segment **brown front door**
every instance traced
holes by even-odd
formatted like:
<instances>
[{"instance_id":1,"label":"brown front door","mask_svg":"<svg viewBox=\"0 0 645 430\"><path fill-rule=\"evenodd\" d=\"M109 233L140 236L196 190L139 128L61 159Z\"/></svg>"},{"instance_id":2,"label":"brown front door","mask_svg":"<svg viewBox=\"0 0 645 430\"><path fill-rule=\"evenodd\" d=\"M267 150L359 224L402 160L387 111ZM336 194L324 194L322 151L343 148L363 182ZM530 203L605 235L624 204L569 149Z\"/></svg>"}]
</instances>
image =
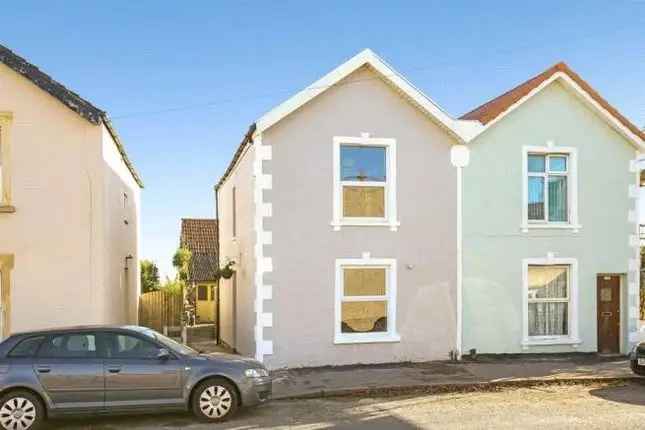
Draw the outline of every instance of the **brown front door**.
<instances>
[{"instance_id":1,"label":"brown front door","mask_svg":"<svg viewBox=\"0 0 645 430\"><path fill-rule=\"evenodd\" d=\"M620 277L615 275L599 275L597 279L597 300L598 342L598 352L603 353L619 353L620 321Z\"/></svg>"}]
</instances>

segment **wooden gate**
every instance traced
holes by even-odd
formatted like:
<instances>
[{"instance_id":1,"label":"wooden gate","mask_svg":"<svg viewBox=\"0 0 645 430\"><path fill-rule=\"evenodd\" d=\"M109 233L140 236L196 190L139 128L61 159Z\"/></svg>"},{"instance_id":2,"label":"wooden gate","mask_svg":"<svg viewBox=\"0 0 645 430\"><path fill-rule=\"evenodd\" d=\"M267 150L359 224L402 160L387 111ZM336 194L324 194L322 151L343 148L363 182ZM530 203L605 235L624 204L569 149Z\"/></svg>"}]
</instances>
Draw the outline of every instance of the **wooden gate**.
<instances>
[{"instance_id":1,"label":"wooden gate","mask_svg":"<svg viewBox=\"0 0 645 430\"><path fill-rule=\"evenodd\" d=\"M162 333L165 326L170 327L178 327L181 323L182 301L181 295L175 295L167 293L163 291L155 291L146 293L140 295L139 314L139 325L151 328Z\"/></svg>"}]
</instances>

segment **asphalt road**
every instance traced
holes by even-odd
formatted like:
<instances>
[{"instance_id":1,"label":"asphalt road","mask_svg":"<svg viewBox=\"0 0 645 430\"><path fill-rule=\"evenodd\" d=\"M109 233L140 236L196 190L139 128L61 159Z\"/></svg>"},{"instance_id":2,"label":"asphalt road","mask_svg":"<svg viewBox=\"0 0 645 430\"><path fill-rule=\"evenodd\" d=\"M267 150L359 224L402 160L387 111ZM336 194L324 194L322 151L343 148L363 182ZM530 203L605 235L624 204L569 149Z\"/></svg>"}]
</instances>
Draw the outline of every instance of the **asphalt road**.
<instances>
[{"instance_id":1,"label":"asphalt road","mask_svg":"<svg viewBox=\"0 0 645 430\"><path fill-rule=\"evenodd\" d=\"M262 407L243 411L228 423L215 426L196 422L189 414L175 414L150 416L64 420L52 422L50 428L62 430L113 430L126 428L130 430L157 429L263 429L380 429L392 430L421 428L444 429L550 429L632 429L645 428L645 385L636 383L621 384L551 385L494 392L412 396L368 399L348 398L289 401L276 401Z\"/></svg>"}]
</instances>

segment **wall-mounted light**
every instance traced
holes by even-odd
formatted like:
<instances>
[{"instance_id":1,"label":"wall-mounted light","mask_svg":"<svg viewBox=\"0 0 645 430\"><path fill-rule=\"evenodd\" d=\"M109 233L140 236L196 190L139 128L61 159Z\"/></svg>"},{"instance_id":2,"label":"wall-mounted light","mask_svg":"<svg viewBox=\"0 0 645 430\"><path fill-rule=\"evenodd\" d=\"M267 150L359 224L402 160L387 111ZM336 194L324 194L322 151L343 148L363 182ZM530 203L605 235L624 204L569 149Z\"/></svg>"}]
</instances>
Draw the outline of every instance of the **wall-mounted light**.
<instances>
[{"instance_id":1,"label":"wall-mounted light","mask_svg":"<svg viewBox=\"0 0 645 430\"><path fill-rule=\"evenodd\" d=\"M134 257L130 254L128 254L124 259L124 270L127 271L128 271L128 264L129 260L133 259Z\"/></svg>"}]
</instances>

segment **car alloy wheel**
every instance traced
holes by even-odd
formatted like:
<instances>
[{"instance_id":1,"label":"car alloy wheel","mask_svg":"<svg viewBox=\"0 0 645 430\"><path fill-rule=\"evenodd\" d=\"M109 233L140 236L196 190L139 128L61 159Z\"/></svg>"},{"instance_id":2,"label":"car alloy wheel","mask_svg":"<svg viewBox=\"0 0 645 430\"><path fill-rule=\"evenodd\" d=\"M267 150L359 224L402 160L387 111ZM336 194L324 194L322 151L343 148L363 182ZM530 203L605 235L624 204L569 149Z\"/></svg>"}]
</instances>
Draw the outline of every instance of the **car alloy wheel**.
<instances>
[{"instance_id":1,"label":"car alloy wheel","mask_svg":"<svg viewBox=\"0 0 645 430\"><path fill-rule=\"evenodd\" d=\"M191 398L191 408L195 416L203 421L210 422L219 422L227 420L235 414L240 404L238 391L237 388L231 381L221 377L215 377L204 380L194 388Z\"/></svg>"},{"instance_id":2,"label":"car alloy wheel","mask_svg":"<svg viewBox=\"0 0 645 430\"><path fill-rule=\"evenodd\" d=\"M12 397L5 401L0 408L0 423L6 430L26 430L32 427L37 417L37 412L36 407L32 401L23 397Z\"/></svg>"},{"instance_id":3,"label":"car alloy wheel","mask_svg":"<svg viewBox=\"0 0 645 430\"><path fill-rule=\"evenodd\" d=\"M210 386L201 392L199 399L199 407L203 414L209 418L214 419L223 419L230 411L233 404L233 398L230 392L227 388L220 385L213 385L215 386Z\"/></svg>"}]
</instances>

